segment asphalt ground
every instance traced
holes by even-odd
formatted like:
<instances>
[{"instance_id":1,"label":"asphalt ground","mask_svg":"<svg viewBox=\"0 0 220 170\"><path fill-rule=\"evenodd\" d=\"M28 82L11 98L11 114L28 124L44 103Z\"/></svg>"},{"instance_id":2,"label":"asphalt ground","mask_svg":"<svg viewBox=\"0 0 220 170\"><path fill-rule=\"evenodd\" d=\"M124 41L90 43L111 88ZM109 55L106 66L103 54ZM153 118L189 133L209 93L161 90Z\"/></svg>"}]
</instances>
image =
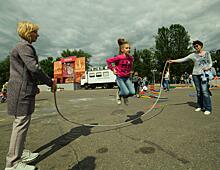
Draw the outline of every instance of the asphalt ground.
<instances>
[{"instance_id":1,"label":"asphalt ground","mask_svg":"<svg viewBox=\"0 0 220 170\"><path fill-rule=\"evenodd\" d=\"M75 91L63 91L57 92L57 103L60 110L67 119L84 124L109 125L112 126L88 127L71 123L63 119L56 111L54 104L53 94L49 92L41 92L36 99L36 106L35 111L32 116L32 121L28 133L26 144L26 148L41 154L35 162L31 162L40 170L216 170L220 169L220 88L211 90L213 94L212 98L213 110L211 115L207 116L200 112L194 112L196 101L195 92L195 88L178 88L172 89L168 92L162 92L161 98L151 112L143 115L152 105L156 100L156 98L139 98L133 97L129 98L129 106L123 104L119 106L116 104L115 97L116 89L77 90ZM7 153L11 131L13 117L7 115L6 106L6 102L0 105L0 132L1 136L0 145L0 169L4 170L5 164L5 157ZM116 124L124 124L120 126L113 126ZM158 94L150 94L156 96Z\"/></svg>"}]
</instances>

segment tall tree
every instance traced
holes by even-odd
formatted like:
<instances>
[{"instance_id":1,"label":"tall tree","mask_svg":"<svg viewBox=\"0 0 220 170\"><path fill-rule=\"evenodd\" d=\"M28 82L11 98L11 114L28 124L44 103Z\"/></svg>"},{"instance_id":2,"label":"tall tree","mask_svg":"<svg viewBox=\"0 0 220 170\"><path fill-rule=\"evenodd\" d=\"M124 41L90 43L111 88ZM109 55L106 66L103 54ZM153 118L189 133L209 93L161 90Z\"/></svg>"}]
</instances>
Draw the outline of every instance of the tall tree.
<instances>
[{"instance_id":1,"label":"tall tree","mask_svg":"<svg viewBox=\"0 0 220 170\"><path fill-rule=\"evenodd\" d=\"M173 59L175 59L183 57L187 55L192 52L192 47L190 41L190 37L184 27L178 24L172 24L169 29L170 34L170 38L171 56L169 56Z\"/></svg>"},{"instance_id":2,"label":"tall tree","mask_svg":"<svg viewBox=\"0 0 220 170\"><path fill-rule=\"evenodd\" d=\"M47 57L49 58L40 61L40 65L42 69L46 74L52 78L53 78L53 70L54 72L53 67L53 58L51 57Z\"/></svg>"},{"instance_id":3,"label":"tall tree","mask_svg":"<svg viewBox=\"0 0 220 170\"><path fill-rule=\"evenodd\" d=\"M179 24L172 24L169 28L163 27L158 29L158 33L155 37L156 46L155 57L157 58L159 70L162 71L163 68L165 63L168 59L176 59L181 58L186 56L192 52L192 49L190 41L190 37L188 33L185 29L184 27ZM172 65L171 70L171 71L174 75L174 72L178 77L185 72L191 73L190 72L192 71L193 63L189 62L187 63Z\"/></svg>"},{"instance_id":4,"label":"tall tree","mask_svg":"<svg viewBox=\"0 0 220 170\"><path fill-rule=\"evenodd\" d=\"M148 49L138 50L135 49L134 51L133 58L134 56L134 61L133 70L138 72L141 77L147 76L149 80L152 79L152 70L155 69L155 61L153 56L154 56L152 51Z\"/></svg>"},{"instance_id":5,"label":"tall tree","mask_svg":"<svg viewBox=\"0 0 220 170\"><path fill-rule=\"evenodd\" d=\"M166 61L169 57L170 59L170 52L171 54L170 49L171 51L170 46L170 33L168 28L164 27L160 28L159 27L157 35L155 37L156 48L155 52L155 56L158 61L158 69L161 70L163 68L165 60Z\"/></svg>"}]
</instances>

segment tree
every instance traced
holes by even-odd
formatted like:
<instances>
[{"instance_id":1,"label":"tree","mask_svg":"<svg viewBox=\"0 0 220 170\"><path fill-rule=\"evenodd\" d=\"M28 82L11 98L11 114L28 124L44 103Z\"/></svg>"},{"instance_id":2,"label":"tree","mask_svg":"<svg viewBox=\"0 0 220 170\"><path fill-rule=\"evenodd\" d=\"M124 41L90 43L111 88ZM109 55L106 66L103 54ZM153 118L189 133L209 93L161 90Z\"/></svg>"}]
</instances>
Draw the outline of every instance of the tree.
<instances>
[{"instance_id":1,"label":"tree","mask_svg":"<svg viewBox=\"0 0 220 170\"><path fill-rule=\"evenodd\" d=\"M1 88L3 84L9 80L10 65L10 63L9 56L7 56L4 60L0 62L0 86Z\"/></svg>"},{"instance_id":2,"label":"tree","mask_svg":"<svg viewBox=\"0 0 220 170\"><path fill-rule=\"evenodd\" d=\"M155 53L155 57L157 58L159 66L158 64L159 69L160 68L163 68L164 62L169 58L170 58L170 41L168 40L170 40L169 36L170 38L170 33L168 28L163 27L158 29L158 35L156 36L155 37L156 48Z\"/></svg>"},{"instance_id":3,"label":"tree","mask_svg":"<svg viewBox=\"0 0 220 170\"><path fill-rule=\"evenodd\" d=\"M46 74L52 78L53 78L53 72L54 74L53 65L53 58L51 57L47 57L49 58L40 61L40 65L42 69Z\"/></svg>"},{"instance_id":4,"label":"tree","mask_svg":"<svg viewBox=\"0 0 220 170\"><path fill-rule=\"evenodd\" d=\"M89 54L80 49L81 50L74 50L72 51L68 49L67 50L63 50L61 54L61 56L65 58L71 56L76 56L77 58L81 57L85 57L86 59L86 71L91 65L89 63L91 57L93 57Z\"/></svg>"},{"instance_id":5,"label":"tree","mask_svg":"<svg viewBox=\"0 0 220 170\"><path fill-rule=\"evenodd\" d=\"M153 55L154 56L152 51L148 49L138 50L135 49L134 52L133 58L134 56L134 61L133 68L134 72L137 71L141 77L147 76L149 80L152 79L152 74L151 70L155 69L155 63L154 59Z\"/></svg>"},{"instance_id":6,"label":"tree","mask_svg":"<svg viewBox=\"0 0 220 170\"><path fill-rule=\"evenodd\" d=\"M158 32L155 38L156 45L155 56L158 62L158 69L162 72L165 62L169 59L176 59L184 57L188 55L192 52L192 48L190 42L190 37L188 33L185 29L184 27L179 24L172 24L169 28L163 27L158 29ZM192 71L193 63L188 62L186 63L180 64L176 64L171 66L171 72L175 73L178 77L185 72L190 72Z\"/></svg>"}]
</instances>

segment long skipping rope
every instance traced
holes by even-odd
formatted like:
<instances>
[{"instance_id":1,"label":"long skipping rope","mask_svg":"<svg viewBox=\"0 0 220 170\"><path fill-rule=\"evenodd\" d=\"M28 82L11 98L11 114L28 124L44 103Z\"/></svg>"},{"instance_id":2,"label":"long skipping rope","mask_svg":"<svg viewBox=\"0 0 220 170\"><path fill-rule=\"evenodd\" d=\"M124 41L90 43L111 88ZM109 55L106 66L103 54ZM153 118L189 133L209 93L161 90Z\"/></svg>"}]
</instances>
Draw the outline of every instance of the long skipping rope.
<instances>
[{"instance_id":1,"label":"long skipping rope","mask_svg":"<svg viewBox=\"0 0 220 170\"><path fill-rule=\"evenodd\" d=\"M165 70L167 66L167 62L168 63L166 60L165 67L164 65L161 81L160 86L160 90L159 95L158 95L156 100L152 106L143 114L135 118L125 122L114 124L86 124L80 123L70 120L63 115L63 113L61 113L58 107L56 95L56 91L53 92L54 96L54 103L57 111L60 116L66 121L70 123L82 126L93 127L107 127L120 126L124 125L129 124L134 121L147 114L152 111L155 106L158 102L160 98L162 91L161 89L164 77Z\"/></svg>"}]
</instances>

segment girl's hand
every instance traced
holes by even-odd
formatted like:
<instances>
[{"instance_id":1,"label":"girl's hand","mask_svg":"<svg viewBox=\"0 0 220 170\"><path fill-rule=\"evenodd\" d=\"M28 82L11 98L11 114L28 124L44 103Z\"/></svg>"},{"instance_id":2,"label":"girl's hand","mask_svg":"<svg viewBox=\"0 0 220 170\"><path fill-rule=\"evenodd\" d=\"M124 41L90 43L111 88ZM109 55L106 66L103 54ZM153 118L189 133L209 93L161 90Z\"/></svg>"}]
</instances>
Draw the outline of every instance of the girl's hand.
<instances>
[{"instance_id":1,"label":"girl's hand","mask_svg":"<svg viewBox=\"0 0 220 170\"><path fill-rule=\"evenodd\" d=\"M115 69L113 69L113 74L115 74L116 76L117 73Z\"/></svg>"}]
</instances>

